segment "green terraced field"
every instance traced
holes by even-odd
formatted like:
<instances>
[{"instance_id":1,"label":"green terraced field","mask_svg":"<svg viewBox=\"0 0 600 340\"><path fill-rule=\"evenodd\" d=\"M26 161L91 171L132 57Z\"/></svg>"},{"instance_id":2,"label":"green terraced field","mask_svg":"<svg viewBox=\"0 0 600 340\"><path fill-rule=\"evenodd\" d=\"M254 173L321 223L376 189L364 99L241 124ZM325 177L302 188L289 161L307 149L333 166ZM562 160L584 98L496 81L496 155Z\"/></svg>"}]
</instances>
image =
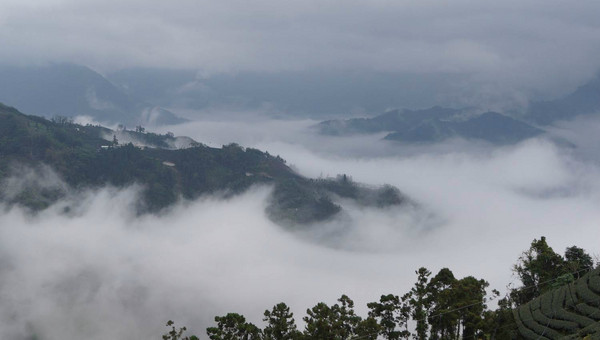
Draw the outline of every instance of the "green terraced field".
<instances>
[{"instance_id":1,"label":"green terraced field","mask_svg":"<svg viewBox=\"0 0 600 340\"><path fill-rule=\"evenodd\" d=\"M596 268L585 276L569 284L555 289L514 310L514 315L519 331L524 338L533 340L540 339L600 339L600 268Z\"/></svg>"}]
</instances>

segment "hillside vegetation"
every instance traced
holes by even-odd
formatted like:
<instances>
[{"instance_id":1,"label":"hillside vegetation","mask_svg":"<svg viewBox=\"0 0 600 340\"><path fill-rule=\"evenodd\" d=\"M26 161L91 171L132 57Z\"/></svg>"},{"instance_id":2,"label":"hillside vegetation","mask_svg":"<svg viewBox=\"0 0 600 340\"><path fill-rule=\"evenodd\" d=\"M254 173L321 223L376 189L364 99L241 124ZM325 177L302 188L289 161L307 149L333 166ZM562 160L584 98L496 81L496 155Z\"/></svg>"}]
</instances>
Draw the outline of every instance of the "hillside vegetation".
<instances>
[{"instance_id":1,"label":"hillside vegetation","mask_svg":"<svg viewBox=\"0 0 600 340\"><path fill-rule=\"evenodd\" d=\"M342 198L355 201L361 205L380 207L398 205L408 201L397 189L392 187L372 188L350 181L346 175L336 178L313 180L294 173L282 158L259 150L232 144L217 148L207 147L188 138L187 147L178 149L173 146L178 139L171 134L161 135L146 132L141 126L134 131L115 131L96 125L82 126L62 117L51 119L25 115L13 108L0 104L0 181L4 184L0 190L0 199L9 205L20 204L35 211L45 208L67 195L69 191L93 188L109 185L121 187L137 184L143 187L137 213L158 212L182 199L191 200L207 194L218 194L226 197L242 193L254 184L269 184L275 187L267 212L274 221L291 225L311 223L331 218L343 209L337 202ZM119 142L119 138L136 141L137 145ZM32 177L22 180L13 180L31 172ZM47 173L56 174L55 178Z\"/></svg>"},{"instance_id":2,"label":"hillside vegetation","mask_svg":"<svg viewBox=\"0 0 600 340\"><path fill-rule=\"evenodd\" d=\"M596 269L577 280L548 292L517 308L513 312L519 331L524 338L533 340L538 339L582 339L590 335L590 339L600 339L600 267Z\"/></svg>"},{"instance_id":3,"label":"hillside vegetation","mask_svg":"<svg viewBox=\"0 0 600 340\"><path fill-rule=\"evenodd\" d=\"M415 271L416 279L413 286L402 294L393 293L381 295L379 300L367 303L368 314L361 316L355 311L353 299L343 294L333 306L321 301L305 311L303 329L297 326L296 319L288 306L283 302L264 312L263 328L248 322L242 314L233 313L215 317L215 326L206 328L208 338L214 340L248 339L263 340L356 340L363 339L466 340L481 339L496 340L545 339L600 339L600 269L585 250L576 246L565 248L565 257L553 251L544 237L533 240L529 249L522 253L513 269L524 286L512 288L503 299L497 290L489 290L489 282L472 276L458 277L448 268L443 268L435 275L426 268L422 267ZM168 339L201 339L197 336L181 337L181 332ZM488 302L496 300L498 307L494 310L488 308ZM519 300L530 296L538 296L523 303ZM572 271L561 275L556 275L565 271Z\"/></svg>"}]
</instances>

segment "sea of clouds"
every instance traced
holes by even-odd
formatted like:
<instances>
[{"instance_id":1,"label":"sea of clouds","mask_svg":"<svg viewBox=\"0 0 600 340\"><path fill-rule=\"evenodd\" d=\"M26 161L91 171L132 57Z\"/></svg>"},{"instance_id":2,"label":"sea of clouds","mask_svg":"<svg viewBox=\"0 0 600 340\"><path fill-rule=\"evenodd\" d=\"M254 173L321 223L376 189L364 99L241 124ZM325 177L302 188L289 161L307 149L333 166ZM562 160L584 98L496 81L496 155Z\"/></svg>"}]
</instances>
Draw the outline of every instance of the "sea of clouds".
<instances>
[{"instance_id":1,"label":"sea of clouds","mask_svg":"<svg viewBox=\"0 0 600 340\"><path fill-rule=\"evenodd\" d=\"M562 253L567 246L576 245L598 256L600 233L600 167L594 154L597 139L589 130L595 121L558 124L551 134L572 140L577 148L558 145L545 138L532 139L512 146L497 147L458 140L436 145L409 146L381 141L381 135L338 137L316 136L310 127L317 122L280 120L247 116L233 120L205 120L162 128L215 147L232 142L281 155L296 172L309 177L326 177L344 173L367 185L393 184L416 203L415 207L380 209L359 207L343 201L344 216L304 230L289 230L270 221L264 213L271 187L262 185L234 198L205 197L194 202L183 202L158 215L136 216L133 207L140 188L135 185L124 189L110 188L75 192L35 216L17 207L3 209L0 218L0 338L19 339L35 334L43 339L87 338L106 339L157 338L168 330L164 325L169 318L204 338L204 329L212 325L214 316L232 312L241 313L261 327L263 311L282 301L291 306L298 322L307 309L322 301L331 304L343 293L354 299L359 313L366 317L366 303L377 300L382 293L405 294L416 280L415 270L423 266L435 272L447 266L459 277L470 275L490 281L490 287L505 292L507 284L519 285L510 268L534 238L545 236L555 251ZM61 180L48 174L43 181Z\"/></svg>"}]
</instances>

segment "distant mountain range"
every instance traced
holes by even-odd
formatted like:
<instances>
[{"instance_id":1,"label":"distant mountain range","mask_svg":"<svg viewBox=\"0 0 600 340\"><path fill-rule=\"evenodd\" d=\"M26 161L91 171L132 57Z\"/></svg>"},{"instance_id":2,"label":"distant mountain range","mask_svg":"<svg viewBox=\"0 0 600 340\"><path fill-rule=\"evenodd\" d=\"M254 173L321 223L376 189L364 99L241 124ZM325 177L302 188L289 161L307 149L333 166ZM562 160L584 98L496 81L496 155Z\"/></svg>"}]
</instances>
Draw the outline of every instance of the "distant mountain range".
<instances>
[{"instance_id":1,"label":"distant mountain range","mask_svg":"<svg viewBox=\"0 0 600 340\"><path fill-rule=\"evenodd\" d=\"M438 142L451 138L461 138L471 140L480 140L496 144L512 144L544 133L543 127L561 120L571 120L578 116L600 113L600 75L565 97L550 101L532 103L525 113L508 115L495 112L478 112L472 108L455 109L436 106L428 109L416 110L392 110L374 117L324 121L316 125L317 131L322 134L331 135L345 135L389 132L383 139L408 143L421 143Z\"/></svg>"},{"instance_id":2,"label":"distant mountain range","mask_svg":"<svg viewBox=\"0 0 600 340\"><path fill-rule=\"evenodd\" d=\"M94 120L105 123L120 123L132 127L138 125L150 125L179 123L185 121L168 110L146 102L128 94L98 73L84 66L69 64L53 64L45 66L29 67L0 66L0 101L12 106L18 107L27 112L45 117L62 116L74 117L82 115L91 116Z\"/></svg>"},{"instance_id":3,"label":"distant mountain range","mask_svg":"<svg viewBox=\"0 0 600 340\"><path fill-rule=\"evenodd\" d=\"M542 130L523 122L496 112L487 112L479 114L472 114L469 109L453 109L437 107L423 110L395 110L370 118L361 118L346 120L333 120L322 122L316 126L320 133L330 135L346 135L360 133L368 133L389 132L383 139L410 143L417 143L436 142L455 137L483 140L495 144L510 144L542 134Z\"/></svg>"},{"instance_id":4,"label":"distant mountain range","mask_svg":"<svg viewBox=\"0 0 600 340\"><path fill-rule=\"evenodd\" d=\"M524 119L540 125L547 125L560 120L569 120L580 115L586 115L600 113L600 73L594 79L578 88L573 92L561 98L553 100L533 103L525 114Z\"/></svg>"},{"instance_id":5,"label":"distant mountain range","mask_svg":"<svg viewBox=\"0 0 600 340\"><path fill-rule=\"evenodd\" d=\"M51 64L43 66L0 66L0 101L19 108L26 112L47 117L87 115L102 123L120 123L128 126L174 124L185 121L165 108L197 109L216 108L266 111L277 114L281 112L294 116L329 117L351 112L382 112L389 107L426 107L427 103L433 103L437 93L446 93L461 77L443 74L431 75L343 72L283 72L272 74L252 73L220 74L200 76L193 70L146 69L136 68L121 70L102 75L84 66L69 64ZM475 111L471 109L447 109L435 106L429 109L389 111L373 118L328 121L321 124L318 130L327 134L340 134L390 132L386 139L409 142L432 142L454 137L484 140L495 143L510 143L540 134L543 127L559 120L569 120L576 116L600 112L600 74L572 93L556 100L532 103L526 111L500 113Z\"/></svg>"},{"instance_id":6,"label":"distant mountain range","mask_svg":"<svg viewBox=\"0 0 600 340\"><path fill-rule=\"evenodd\" d=\"M115 131L96 125L79 125L63 118L48 120L42 117L24 115L14 108L0 104L0 202L25 206L35 211L43 209L74 192L109 185L123 187L137 183L143 187L140 200L136 209L138 213L157 212L183 199L191 200L205 194L235 195L243 192L254 184L272 184L274 188L267 211L273 221L290 226L313 223L331 218L343 211L342 198L363 206L383 207L400 206L411 201L392 186L368 187L354 182L346 175L325 179L311 179L298 175L287 166L284 160L261 151L232 144L218 148L211 148L184 137L126 130ZM33 171L35 175L25 180L18 179Z\"/></svg>"},{"instance_id":7,"label":"distant mountain range","mask_svg":"<svg viewBox=\"0 0 600 340\"><path fill-rule=\"evenodd\" d=\"M350 112L378 112L390 107L423 107L427 105L433 105L440 100L438 94L450 91L457 82L464 81L463 77L451 74L422 74L348 70L320 70L265 72L243 72L204 74L195 70L179 70L140 68L131 68L108 73L107 78L130 94L153 104L167 107L200 110L208 108L223 108L227 110L258 110L289 117L309 117L319 120L323 117L342 116Z\"/></svg>"}]
</instances>

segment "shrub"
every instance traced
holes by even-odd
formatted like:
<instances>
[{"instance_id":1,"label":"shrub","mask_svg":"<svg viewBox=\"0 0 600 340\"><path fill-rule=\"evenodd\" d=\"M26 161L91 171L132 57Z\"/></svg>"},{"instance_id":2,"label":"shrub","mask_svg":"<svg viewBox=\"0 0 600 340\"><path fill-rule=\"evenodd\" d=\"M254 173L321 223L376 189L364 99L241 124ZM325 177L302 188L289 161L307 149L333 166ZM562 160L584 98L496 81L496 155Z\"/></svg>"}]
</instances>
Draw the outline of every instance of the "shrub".
<instances>
[{"instance_id":1,"label":"shrub","mask_svg":"<svg viewBox=\"0 0 600 340\"><path fill-rule=\"evenodd\" d=\"M547 316L551 317L554 313L552 309L553 295L554 294L550 292L541 296L540 303L542 313Z\"/></svg>"},{"instance_id":2,"label":"shrub","mask_svg":"<svg viewBox=\"0 0 600 340\"><path fill-rule=\"evenodd\" d=\"M577 294L580 299L587 304L591 306L600 307L600 295L597 294L590 290L587 284L587 276L581 280L579 280L576 286Z\"/></svg>"},{"instance_id":3,"label":"shrub","mask_svg":"<svg viewBox=\"0 0 600 340\"><path fill-rule=\"evenodd\" d=\"M600 295L600 276L598 275L590 275L589 280L589 286L590 290L594 291L596 294Z\"/></svg>"},{"instance_id":4,"label":"shrub","mask_svg":"<svg viewBox=\"0 0 600 340\"><path fill-rule=\"evenodd\" d=\"M552 339L557 339L563 336L563 335L556 331L557 327L552 324L560 320L555 320L550 318L546 316L539 310L535 310L531 312L532 316L534 320L544 327L544 331L543 334L548 337Z\"/></svg>"},{"instance_id":5,"label":"shrub","mask_svg":"<svg viewBox=\"0 0 600 340\"><path fill-rule=\"evenodd\" d=\"M537 322L533 317L530 310L529 305L525 304L519 308L519 315L523 324L534 332L539 336L547 336L547 329L546 325L543 325Z\"/></svg>"},{"instance_id":6,"label":"shrub","mask_svg":"<svg viewBox=\"0 0 600 340\"><path fill-rule=\"evenodd\" d=\"M575 306L577 312L581 314L597 321L600 321L600 309L590 306L584 303L580 303Z\"/></svg>"},{"instance_id":7,"label":"shrub","mask_svg":"<svg viewBox=\"0 0 600 340\"><path fill-rule=\"evenodd\" d=\"M555 316L560 319L577 323L578 327L580 328L584 328L590 325L595 323L595 321L587 317L564 309L560 309L560 310L555 311Z\"/></svg>"},{"instance_id":8,"label":"shrub","mask_svg":"<svg viewBox=\"0 0 600 340\"><path fill-rule=\"evenodd\" d=\"M530 329L526 327L522 321L521 322L520 312L519 312L522 307L513 310L514 319L515 319L518 329L521 335L525 338L529 340L544 339L548 339L544 337L541 337Z\"/></svg>"}]
</instances>

